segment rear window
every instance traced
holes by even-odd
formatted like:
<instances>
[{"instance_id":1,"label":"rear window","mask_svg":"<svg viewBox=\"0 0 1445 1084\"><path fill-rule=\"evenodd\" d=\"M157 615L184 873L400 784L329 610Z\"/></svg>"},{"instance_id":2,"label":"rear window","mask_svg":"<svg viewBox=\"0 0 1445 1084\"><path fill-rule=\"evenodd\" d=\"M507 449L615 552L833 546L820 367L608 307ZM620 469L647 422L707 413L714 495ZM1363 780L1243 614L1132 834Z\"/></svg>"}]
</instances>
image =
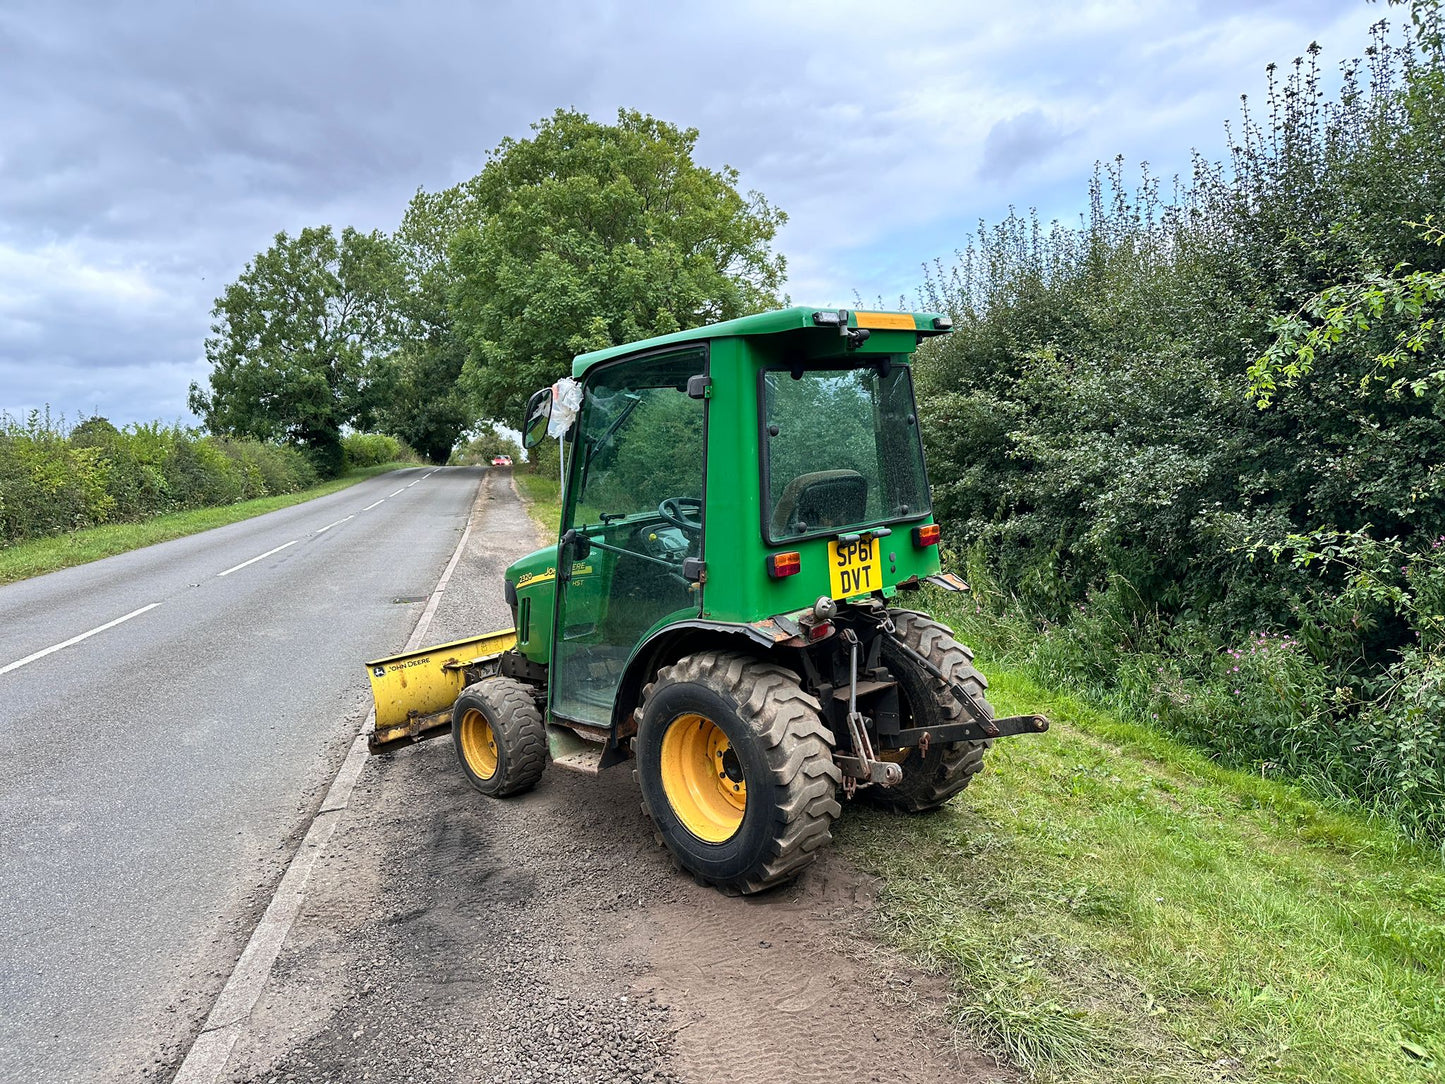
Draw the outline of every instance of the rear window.
<instances>
[{"instance_id":1,"label":"rear window","mask_svg":"<svg viewBox=\"0 0 1445 1084\"><path fill-rule=\"evenodd\" d=\"M881 364L845 369L769 369L761 377L765 535L774 542L924 516L930 507L909 367L889 359Z\"/></svg>"}]
</instances>

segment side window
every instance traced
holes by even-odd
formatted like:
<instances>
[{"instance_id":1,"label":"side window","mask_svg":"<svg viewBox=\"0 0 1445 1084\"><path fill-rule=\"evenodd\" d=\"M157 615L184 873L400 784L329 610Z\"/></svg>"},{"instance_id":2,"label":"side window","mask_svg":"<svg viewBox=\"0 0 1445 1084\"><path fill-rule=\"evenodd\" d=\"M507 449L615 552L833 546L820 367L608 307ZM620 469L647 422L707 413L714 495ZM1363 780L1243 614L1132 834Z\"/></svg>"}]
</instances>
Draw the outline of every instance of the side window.
<instances>
[{"instance_id":1,"label":"side window","mask_svg":"<svg viewBox=\"0 0 1445 1084\"><path fill-rule=\"evenodd\" d=\"M690 349L670 356L620 362L586 378L582 411L571 453L568 504L562 525L586 536L586 546L566 547L580 556L563 556L567 573L559 583L558 628L550 693L553 713L594 726L610 726L617 685L635 648L654 627L675 618L699 613L702 584L688 573L688 559L702 556L705 401L687 395L688 378L706 371L706 351Z\"/></svg>"},{"instance_id":2,"label":"side window","mask_svg":"<svg viewBox=\"0 0 1445 1084\"><path fill-rule=\"evenodd\" d=\"M608 520L654 513L665 499L701 500L703 487L702 438L703 413L700 402L686 395L687 378L702 371L704 359L700 353L692 352L637 366L623 366L588 383L580 433L574 454L582 457L580 481L569 519L571 526L584 527Z\"/></svg>"}]
</instances>

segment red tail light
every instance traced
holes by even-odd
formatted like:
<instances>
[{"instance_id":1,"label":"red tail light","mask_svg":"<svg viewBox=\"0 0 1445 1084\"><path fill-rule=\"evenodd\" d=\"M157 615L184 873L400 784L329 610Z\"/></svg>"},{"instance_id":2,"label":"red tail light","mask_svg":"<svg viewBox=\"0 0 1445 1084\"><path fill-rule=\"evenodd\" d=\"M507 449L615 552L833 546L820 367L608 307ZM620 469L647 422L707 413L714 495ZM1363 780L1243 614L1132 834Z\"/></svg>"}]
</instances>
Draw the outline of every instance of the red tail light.
<instances>
[{"instance_id":1,"label":"red tail light","mask_svg":"<svg viewBox=\"0 0 1445 1084\"><path fill-rule=\"evenodd\" d=\"M797 574L800 570L800 552L787 552L770 555L767 559L767 567L769 575L773 578L783 578Z\"/></svg>"},{"instance_id":2,"label":"red tail light","mask_svg":"<svg viewBox=\"0 0 1445 1084\"><path fill-rule=\"evenodd\" d=\"M912 535L915 546L922 548L939 544L942 529L936 524L929 524L924 526L913 528Z\"/></svg>"}]
</instances>

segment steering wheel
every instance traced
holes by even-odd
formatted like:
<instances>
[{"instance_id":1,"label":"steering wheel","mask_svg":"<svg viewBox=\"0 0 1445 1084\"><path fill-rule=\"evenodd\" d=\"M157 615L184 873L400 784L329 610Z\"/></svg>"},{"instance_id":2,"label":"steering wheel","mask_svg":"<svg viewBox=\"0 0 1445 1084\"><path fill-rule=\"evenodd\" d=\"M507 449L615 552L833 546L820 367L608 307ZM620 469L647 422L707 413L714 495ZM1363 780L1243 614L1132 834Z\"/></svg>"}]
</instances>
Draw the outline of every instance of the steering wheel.
<instances>
[{"instance_id":1,"label":"steering wheel","mask_svg":"<svg viewBox=\"0 0 1445 1084\"><path fill-rule=\"evenodd\" d=\"M658 506L658 514L671 525L693 535L700 535L702 530L701 514L702 510L702 502L699 498L685 497L670 497L661 501Z\"/></svg>"}]
</instances>

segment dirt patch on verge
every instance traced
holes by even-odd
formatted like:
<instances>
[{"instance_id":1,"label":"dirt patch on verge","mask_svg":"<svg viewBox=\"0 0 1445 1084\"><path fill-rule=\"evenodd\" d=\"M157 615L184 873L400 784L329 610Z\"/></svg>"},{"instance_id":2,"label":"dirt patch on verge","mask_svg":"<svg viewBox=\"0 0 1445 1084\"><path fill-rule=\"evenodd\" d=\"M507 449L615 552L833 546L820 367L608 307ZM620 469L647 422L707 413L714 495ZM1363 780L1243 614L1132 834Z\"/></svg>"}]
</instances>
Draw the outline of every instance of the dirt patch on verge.
<instances>
[{"instance_id":1,"label":"dirt patch on verge","mask_svg":"<svg viewBox=\"0 0 1445 1084\"><path fill-rule=\"evenodd\" d=\"M469 790L454 767L449 742L437 741L372 762L314 880L305 907L227 1075L235 1081L706 1081L723 1074L735 1082L889 1081L950 1082L1011 1079L983 1056L957 1053L944 1013L948 991L942 980L916 971L868 937L872 886L836 855L828 855L797 884L760 898L726 898L683 877L654 843L625 770L592 780L550 771L536 791L511 801L491 801Z\"/></svg>"}]
</instances>

